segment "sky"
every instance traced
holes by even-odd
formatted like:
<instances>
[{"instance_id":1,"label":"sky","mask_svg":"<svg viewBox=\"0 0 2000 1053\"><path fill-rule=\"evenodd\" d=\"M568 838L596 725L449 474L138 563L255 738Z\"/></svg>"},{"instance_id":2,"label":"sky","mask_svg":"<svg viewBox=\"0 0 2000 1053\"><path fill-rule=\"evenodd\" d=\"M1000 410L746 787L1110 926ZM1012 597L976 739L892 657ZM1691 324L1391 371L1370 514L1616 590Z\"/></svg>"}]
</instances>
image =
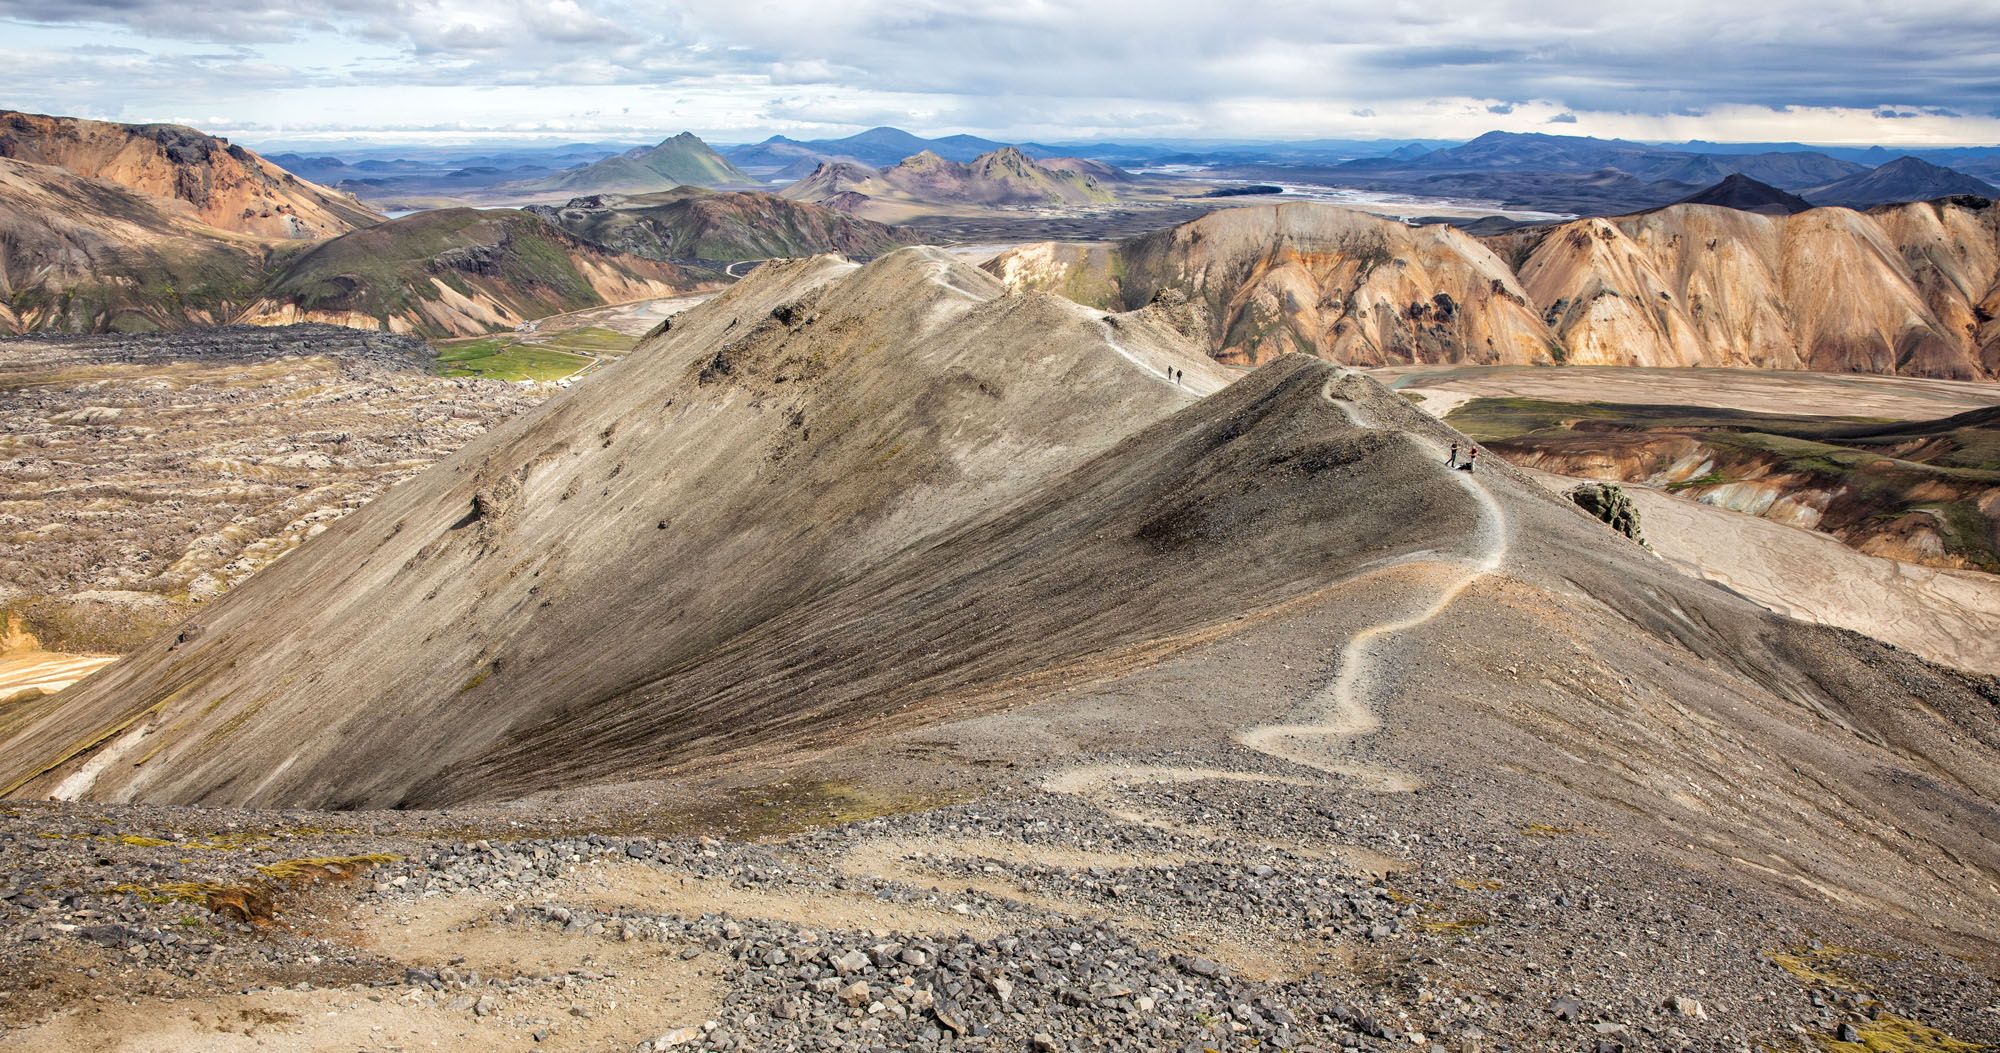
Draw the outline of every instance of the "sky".
<instances>
[{"instance_id":1,"label":"sky","mask_svg":"<svg viewBox=\"0 0 2000 1053\"><path fill-rule=\"evenodd\" d=\"M887 123L924 134L966 132L1009 140L1409 138L1465 139L1493 129L1654 139L1909 145L2000 144L2000 3L1995 0L1455 0L1451 3L1398 0L998 0L278 0L0 0L0 107L131 122L172 120L253 144L650 139L688 129L715 142L836 136Z\"/></svg>"}]
</instances>

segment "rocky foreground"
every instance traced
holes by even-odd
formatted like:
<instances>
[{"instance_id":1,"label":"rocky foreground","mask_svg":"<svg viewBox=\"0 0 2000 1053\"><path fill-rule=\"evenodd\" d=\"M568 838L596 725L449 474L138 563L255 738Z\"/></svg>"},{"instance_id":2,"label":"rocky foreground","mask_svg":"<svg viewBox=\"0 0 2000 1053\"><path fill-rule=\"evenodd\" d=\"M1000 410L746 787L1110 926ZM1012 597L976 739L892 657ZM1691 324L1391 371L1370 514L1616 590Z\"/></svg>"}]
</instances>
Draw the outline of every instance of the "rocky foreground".
<instances>
[{"instance_id":1,"label":"rocky foreground","mask_svg":"<svg viewBox=\"0 0 2000 1053\"><path fill-rule=\"evenodd\" d=\"M675 820L578 812L537 817L280 814L141 808L14 807L0 822L0 1018L3 1049L502 1049L652 1050L1125 1049L1139 1050L1650 1049L1970 1049L2000 1033L2000 1004L1991 981L1949 957L1830 929L1806 904L1773 902L1748 922L1731 900L1747 891L1672 875L1646 856L1619 852L1608 833L1547 822L1485 825L1476 839L1424 822L1408 808L1357 807L1351 791L1219 781L1124 787L1113 808L1057 792L960 804L756 840L646 834ZM824 785L738 794L742 821L782 826L855 805Z\"/></svg>"}]
</instances>

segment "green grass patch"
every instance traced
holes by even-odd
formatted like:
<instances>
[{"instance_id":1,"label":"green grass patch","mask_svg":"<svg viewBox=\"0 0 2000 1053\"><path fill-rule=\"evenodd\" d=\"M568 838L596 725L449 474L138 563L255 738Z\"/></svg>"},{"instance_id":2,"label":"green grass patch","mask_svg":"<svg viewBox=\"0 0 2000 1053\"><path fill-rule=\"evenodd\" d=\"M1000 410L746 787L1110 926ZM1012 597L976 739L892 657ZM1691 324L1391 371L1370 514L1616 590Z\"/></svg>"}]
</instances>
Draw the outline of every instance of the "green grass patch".
<instances>
[{"instance_id":1,"label":"green grass patch","mask_svg":"<svg viewBox=\"0 0 2000 1053\"><path fill-rule=\"evenodd\" d=\"M591 363L592 359L587 356L517 342L512 336L496 336L440 348L438 367L441 375L449 377L476 377L499 380L548 382L570 376Z\"/></svg>"}]
</instances>

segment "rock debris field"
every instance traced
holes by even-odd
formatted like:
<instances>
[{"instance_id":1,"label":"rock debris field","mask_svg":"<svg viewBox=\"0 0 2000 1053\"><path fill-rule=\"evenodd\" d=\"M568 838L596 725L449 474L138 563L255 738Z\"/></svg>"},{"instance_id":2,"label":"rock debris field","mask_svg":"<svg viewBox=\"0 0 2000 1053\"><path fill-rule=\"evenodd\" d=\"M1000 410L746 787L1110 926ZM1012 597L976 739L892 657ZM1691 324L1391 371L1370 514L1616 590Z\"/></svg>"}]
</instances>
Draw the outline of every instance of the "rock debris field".
<instances>
[{"instance_id":1,"label":"rock debris field","mask_svg":"<svg viewBox=\"0 0 2000 1053\"><path fill-rule=\"evenodd\" d=\"M499 382L436 377L431 349L415 339L321 325L238 328L143 336L79 336L0 340L0 569L0 603L20 612L48 649L124 651L173 623L387 488L545 396L541 392Z\"/></svg>"},{"instance_id":2,"label":"rock debris field","mask_svg":"<svg viewBox=\"0 0 2000 1053\"><path fill-rule=\"evenodd\" d=\"M1666 882L1643 862L1605 849L1603 834L1551 825L1442 835L1399 808L1358 809L1351 791L1216 781L1128 788L1126 805L1195 823L1251 829L1290 848L1116 821L1074 796L1043 794L867 820L764 842L611 834L455 841L442 832L464 818L353 814L349 831L325 831L285 814L23 805L0 820L0 965L13 980L0 1007L0 1049L346 1049L775 1050L1030 1049L1034 1050L1743 1049L1777 1042L1817 1049L1843 1035L1992 1034L1992 986L1950 959L1905 948L1856 950L1808 935L1821 918L1773 910L1748 927L1719 913L1731 892L1706 881Z\"/></svg>"}]
</instances>

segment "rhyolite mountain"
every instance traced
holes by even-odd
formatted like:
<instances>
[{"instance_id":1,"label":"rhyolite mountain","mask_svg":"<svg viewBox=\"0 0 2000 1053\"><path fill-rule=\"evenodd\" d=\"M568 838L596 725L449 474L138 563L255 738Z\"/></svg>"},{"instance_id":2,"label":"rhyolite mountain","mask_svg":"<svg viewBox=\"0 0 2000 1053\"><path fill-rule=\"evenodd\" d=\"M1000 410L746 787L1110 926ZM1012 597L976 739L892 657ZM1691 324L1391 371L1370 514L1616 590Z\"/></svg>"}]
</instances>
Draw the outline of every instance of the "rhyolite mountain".
<instances>
[{"instance_id":1,"label":"rhyolite mountain","mask_svg":"<svg viewBox=\"0 0 2000 1053\"><path fill-rule=\"evenodd\" d=\"M190 128L163 124L133 125L0 110L0 158L57 167L77 175L115 185L151 199L217 229L274 239L318 239L381 222L384 216L349 197L295 176L247 149Z\"/></svg>"},{"instance_id":2,"label":"rhyolite mountain","mask_svg":"<svg viewBox=\"0 0 2000 1053\"><path fill-rule=\"evenodd\" d=\"M1313 202L1230 208L1177 227L1111 245L1041 244L1013 248L986 265L1015 288L1054 290L1100 308L1129 309L1170 293L1200 315L1212 355L1250 365L1296 350L1359 366L1430 362L1707 366L1887 373L1961 379L1990 378L2000 371L2000 210L1969 199L1887 206L1866 212L1820 207L1793 215L1764 215L1711 205L1677 205L1636 215L1543 225L1482 239L1438 226L1418 228Z\"/></svg>"},{"instance_id":3,"label":"rhyolite mountain","mask_svg":"<svg viewBox=\"0 0 2000 1053\"><path fill-rule=\"evenodd\" d=\"M420 212L319 244L289 258L265 278L261 295L237 320L259 325L314 321L438 337L462 336L514 329L527 320L612 303L676 295L719 284L721 274L615 251L575 236L540 216L520 211L459 208Z\"/></svg>"}]
</instances>

